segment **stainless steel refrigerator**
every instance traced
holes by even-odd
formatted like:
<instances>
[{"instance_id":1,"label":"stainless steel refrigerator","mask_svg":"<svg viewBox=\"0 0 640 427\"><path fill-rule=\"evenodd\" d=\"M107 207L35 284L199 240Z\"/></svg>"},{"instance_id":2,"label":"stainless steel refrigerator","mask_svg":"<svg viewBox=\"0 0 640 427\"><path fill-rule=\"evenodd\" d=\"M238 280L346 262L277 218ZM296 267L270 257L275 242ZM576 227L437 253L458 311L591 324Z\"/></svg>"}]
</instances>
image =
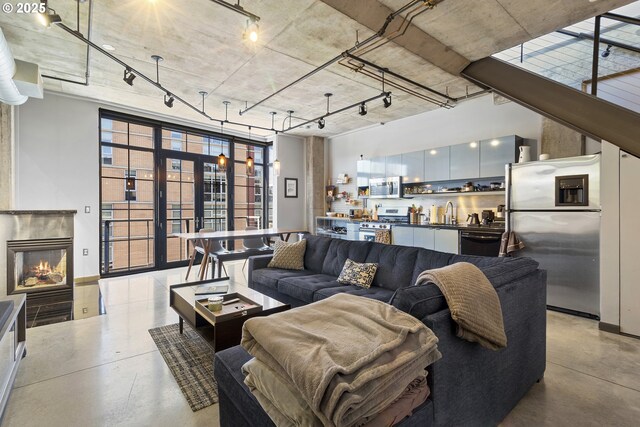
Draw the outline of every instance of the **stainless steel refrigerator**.
<instances>
[{"instance_id":1,"label":"stainless steel refrigerator","mask_svg":"<svg viewBox=\"0 0 640 427\"><path fill-rule=\"evenodd\" d=\"M541 268L547 270L547 303L549 307L599 319L599 280L600 202L600 154L568 158L507 165L507 230L515 232L525 246L515 256L528 256L538 261Z\"/></svg>"}]
</instances>

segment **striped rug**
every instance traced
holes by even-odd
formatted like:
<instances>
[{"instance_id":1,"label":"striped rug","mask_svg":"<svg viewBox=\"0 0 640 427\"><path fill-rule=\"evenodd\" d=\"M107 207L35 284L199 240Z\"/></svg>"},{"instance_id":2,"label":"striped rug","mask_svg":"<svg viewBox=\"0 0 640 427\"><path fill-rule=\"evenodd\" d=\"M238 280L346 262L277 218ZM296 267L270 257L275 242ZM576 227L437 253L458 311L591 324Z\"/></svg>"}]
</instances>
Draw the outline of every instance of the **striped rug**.
<instances>
[{"instance_id":1,"label":"striped rug","mask_svg":"<svg viewBox=\"0 0 640 427\"><path fill-rule=\"evenodd\" d=\"M194 412L218 402L217 386L214 376L213 362L214 356L214 348L185 323L183 335L179 333L178 323L151 329L149 332L190 406Z\"/></svg>"}]
</instances>

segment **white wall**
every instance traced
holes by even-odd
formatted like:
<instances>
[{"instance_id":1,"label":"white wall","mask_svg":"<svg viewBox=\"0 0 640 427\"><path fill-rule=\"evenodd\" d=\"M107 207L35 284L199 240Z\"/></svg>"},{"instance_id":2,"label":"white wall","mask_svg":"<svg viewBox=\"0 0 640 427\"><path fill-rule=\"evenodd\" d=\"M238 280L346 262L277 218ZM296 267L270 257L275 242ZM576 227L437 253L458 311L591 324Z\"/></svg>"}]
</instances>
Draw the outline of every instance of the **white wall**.
<instances>
[{"instance_id":1,"label":"white wall","mask_svg":"<svg viewBox=\"0 0 640 427\"><path fill-rule=\"evenodd\" d=\"M47 94L43 100L30 98L28 102L16 109L16 150L15 209L38 209L42 210L71 209L79 211L75 218L74 273L76 278L99 275L99 163L98 140L98 104ZM89 206L92 213L84 214L84 206ZM89 256L83 256L81 251L85 248L89 250Z\"/></svg>"},{"instance_id":2,"label":"white wall","mask_svg":"<svg viewBox=\"0 0 640 427\"><path fill-rule=\"evenodd\" d=\"M100 226L99 209L99 109L104 108L144 117L217 131L217 126L206 127L199 123L177 120L165 115L148 113L47 92L43 100L30 98L24 105L16 108L15 169L15 209L73 209L78 211L75 220L74 265L76 278L97 276L100 272L99 259ZM293 160L283 163L283 172L288 170L286 165L303 165L303 152L299 158L285 150L284 156ZM304 180L304 174L294 167L294 173ZM89 256L83 256L81 251L85 248L89 250ZM89 206L92 213L84 214L84 207Z\"/></svg>"},{"instance_id":3,"label":"white wall","mask_svg":"<svg viewBox=\"0 0 640 427\"><path fill-rule=\"evenodd\" d=\"M306 182L305 183L306 176L304 168L305 158L305 146L304 139L289 135L279 135L274 138L274 159L279 159L281 166L281 173L274 183L274 193L276 196L274 202L274 208L275 226L280 228L299 229L307 229L305 210L307 205L305 192ZM284 178L298 178L298 198L284 198Z\"/></svg>"},{"instance_id":4,"label":"white wall","mask_svg":"<svg viewBox=\"0 0 640 427\"><path fill-rule=\"evenodd\" d=\"M537 141L541 140L542 116L512 102L494 106L492 94L478 98L466 101L449 110L441 109L398 120L381 125L337 136L329 139L329 160L330 164L329 175L334 178L341 173L347 173L351 176L356 177L356 162L362 153L365 159L380 156L399 154L434 147L445 146L477 140L515 134L524 138Z\"/></svg>"}]
</instances>

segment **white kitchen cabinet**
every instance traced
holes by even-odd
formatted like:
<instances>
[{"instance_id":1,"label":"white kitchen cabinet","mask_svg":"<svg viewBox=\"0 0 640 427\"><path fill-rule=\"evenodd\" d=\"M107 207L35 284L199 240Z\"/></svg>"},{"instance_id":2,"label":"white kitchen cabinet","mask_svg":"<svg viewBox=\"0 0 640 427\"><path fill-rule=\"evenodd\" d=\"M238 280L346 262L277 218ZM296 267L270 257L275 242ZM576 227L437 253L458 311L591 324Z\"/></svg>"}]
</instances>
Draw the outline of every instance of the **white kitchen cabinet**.
<instances>
[{"instance_id":1,"label":"white kitchen cabinet","mask_svg":"<svg viewBox=\"0 0 640 427\"><path fill-rule=\"evenodd\" d=\"M640 292L640 265L637 252L640 239L640 223L637 218L637 214L640 210L640 199L637 195L637 191L635 187L640 180L640 159L627 153L621 152L620 163L620 332L640 336Z\"/></svg>"},{"instance_id":2,"label":"white kitchen cabinet","mask_svg":"<svg viewBox=\"0 0 640 427\"><path fill-rule=\"evenodd\" d=\"M435 230L432 228L414 228L414 233L413 246L420 247L433 250L434 248Z\"/></svg>"},{"instance_id":3,"label":"white kitchen cabinet","mask_svg":"<svg viewBox=\"0 0 640 427\"><path fill-rule=\"evenodd\" d=\"M433 181L441 181L450 179L450 147L440 147L427 150L425 150L425 177L424 181L428 182Z\"/></svg>"},{"instance_id":4,"label":"white kitchen cabinet","mask_svg":"<svg viewBox=\"0 0 640 427\"><path fill-rule=\"evenodd\" d=\"M434 238L434 250L447 253L451 253L458 254L458 234L459 234L457 229L435 229Z\"/></svg>"},{"instance_id":5,"label":"white kitchen cabinet","mask_svg":"<svg viewBox=\"0 0 640 427\"><path fill-rule=\"evenodd\" d=\"M392 243L395 245L410 246L414 246L414 229L411 227L403 227L393 226L391 236L392 234Z\"/></svg>"},{"instance_id":6,"label":"white kitchen cabinet","mask_svg":"<svg viewBox=\"0 0 640 427\"><path fill-rule=\"evenodd\" d=\"M403 183L419 183L425 181L424 165L425 161L424 157L426 152L424 151L420 151L402 154L402 170L401 175L403 179Z\"/></svg>"},{"instance_id":7,"label":"white kitchen cabinet","mask_svg":"<svg viewBox=\"0 0 640 427\"><path fill-rule=\"evenodd\" d=\"M401 176L403 172L402 169L402 155L395 155L393 156L386 156L385 161L385 177L394 177Z\"/></svg>"},{"instance_id":8,"label":"white kitchen cabinet","mask_svg":"<svg viewBox=\"0 0 640 427\"><path fill-rule=\"evenodd\" d=\"M522 138L514 135L480 141L480 177L496 177L505 175L505 165L509 163L513 163L517 161L520 146L522 145Z\"/></svg>"},{"instance_id":9,"label":"white kitchen cabinet","mask_svg":"<svg viewBox=\"0 0 640 427\"><path fill-rule=\"evenodd\" d=\"M371 165L371 161L367 159L357 160L357 180L356 178L357 187L369 187L369 180Z\"/></svg>"},{"instance_id":10,"label":"white kitchen cabinet","mask_svg":"<svg viewBox=\"0 0 640 427\"><path fill-rule=\"evenodd\" d=\"M476 141L467 143L450 146L450 179L474 179L480 177L480 144Z\"/></svg>"},{"instance_id":11,"label":"white kitchen cabinet","mask_svg":"<svg viewBox=\"0 0 640 427\"><path fill-rule=\"evenodd\" d=\"M385 178L385 157L377 157L370 160L370 173L369 175L370 179L381 178Z\"/></svg>"}]
</instances>

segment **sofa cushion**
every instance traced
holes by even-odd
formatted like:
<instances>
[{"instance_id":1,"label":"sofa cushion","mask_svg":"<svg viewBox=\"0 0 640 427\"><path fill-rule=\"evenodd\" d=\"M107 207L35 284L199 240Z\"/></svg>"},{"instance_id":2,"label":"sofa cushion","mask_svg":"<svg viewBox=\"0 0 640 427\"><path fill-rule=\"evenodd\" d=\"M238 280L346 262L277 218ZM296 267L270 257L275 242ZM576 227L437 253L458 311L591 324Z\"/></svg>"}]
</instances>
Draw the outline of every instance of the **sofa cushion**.
<instances>
[{"instance_id":1,"label":"sofa cushion","mask_svg":"<svg viewBox=\"0 0 640 427\"><path fill-rule=\"evenodd\" d=\"M366 259L366 263L378 263L378 270L373 281L373 286L378 286L387 289L393 290L413 284L411 281L413 270L419 250L418 248L414 248L373 243Z\"/></svg>"},{"instance_id":2,"label":"sofa cushion","mask_svg":"<svg viewBox=\"0 0 640 427\"><path fill-rule=\"evenodd\" d=\"M304 270L304 258L307 241L303 239L299 241L291 243L285 241L279 240L275 242L273 257L267 266L270 268L276 268L292 270Z\"/></svg>"},{"instance_id":3,"label":"sofa cushion","mask_svg":"<svg viewBox=\"0 0 640 427\"><path fill-rule=\"evenodd\" d=\"M531 258L527 257L510 258L490 257L463 255L453 255L449 261L449 264L460 262L468 262L477 266L487 277L494 287L498 287L502 285L516 280L537 270L539 263Z\"/></svg>"},{"instance_id":4,"label":"sofa cushion","mask_svg":"<svg viewBox=\"0 0 640 427\"><path fill-rule=\"evenodd\" d=\"M321 236L305 235L305 240L307 240L307 244L304 261L305 269L317 273L321 273L322 271L324 261L330 244L333 239Z\"/></svg>"},{"instance_id":5,"label":"sofa cushion","mask_svg":"<svg viewBox=\"0 0 640 427\"><path fill-rule=\"evenodd\" d=\"M422 319L429 314L437 312L443 309L447 308L447 303L441 291L436 285L430 283L425 285L404 287L396 290L389 302L393 306L419 319Z\"/></svg>"},{"instance_id":6,"label":"sofa cushion","mask_svg":"<svg viewBox=\"0 0 640 427\"><path fill-rule=\"evenodd\" d=\"M326 256L323 263L322 273L338 277L347 259L350 259L356 262L365 262L368 253L373 243L364 241L349 241L337 239L332 239L329 246Z\"/></svg>"},{"instance_id":7,"label":"sofa cushion","mask_svg":"<svg viewBox=\"0 0 640 427\"><path fill-rule=\"evenodd\" d=\"M314 293L314 302L340 293L347 293L353 295L361 296L385 302L389 301L393 294L393 291L379 287L364 288L352 285L341 285L343 286L321 289Z\"/></svg>"},{"instance_id":8,"label":"sofa cushion","mask_svg":"<svg viewBox=\"0 0 640 427\"><path fill-rule=\"evenodd\" d=\"M304 270L299 271L297 270L289 270L274 268L265 268L252 271L252 281L274 290L278 290L277 285L278 281L284 278L291 277L298 277L310 275L314 273Z\"/></svg>"},{"instance_id":9,"label":"sofa cushion","mask_svg":"<svg viewBox=\"0 0 640 427\"><path fill-rule=\"evenodd\" d=\"M414 285L419 274L428 269L440 268L449 264L449 261L454 254L444 253L420 248L416 260L413 270L413 272L410 282L401 286Z\"/></svg>"},{"instance_id":10,"label":"sofa cushion","mask_svg":"<svg viewBox=\"0 0 640 427\"><path fill-rule=\"evenodd\" d=\"M372 283L378 267L378 263L359 263L355 262L350 259L347 259L341 272L337 279L340 284L353 285L365 288L369 288Z\"/></svg>"},{"instance_id":11,"label":"sofa cushion","mask_svg":"<svg viewBox=\"0 0 640 427\"><path fill-rule=\"evenodd\" d=\"M306 302L310 303L314 301L314 293L321 289L342 286L336 281L336 277L322 274L311 274L303 276L298 276L280 279L277 286L278 291L281 293Z\"/></svg>"}]
</instances>

